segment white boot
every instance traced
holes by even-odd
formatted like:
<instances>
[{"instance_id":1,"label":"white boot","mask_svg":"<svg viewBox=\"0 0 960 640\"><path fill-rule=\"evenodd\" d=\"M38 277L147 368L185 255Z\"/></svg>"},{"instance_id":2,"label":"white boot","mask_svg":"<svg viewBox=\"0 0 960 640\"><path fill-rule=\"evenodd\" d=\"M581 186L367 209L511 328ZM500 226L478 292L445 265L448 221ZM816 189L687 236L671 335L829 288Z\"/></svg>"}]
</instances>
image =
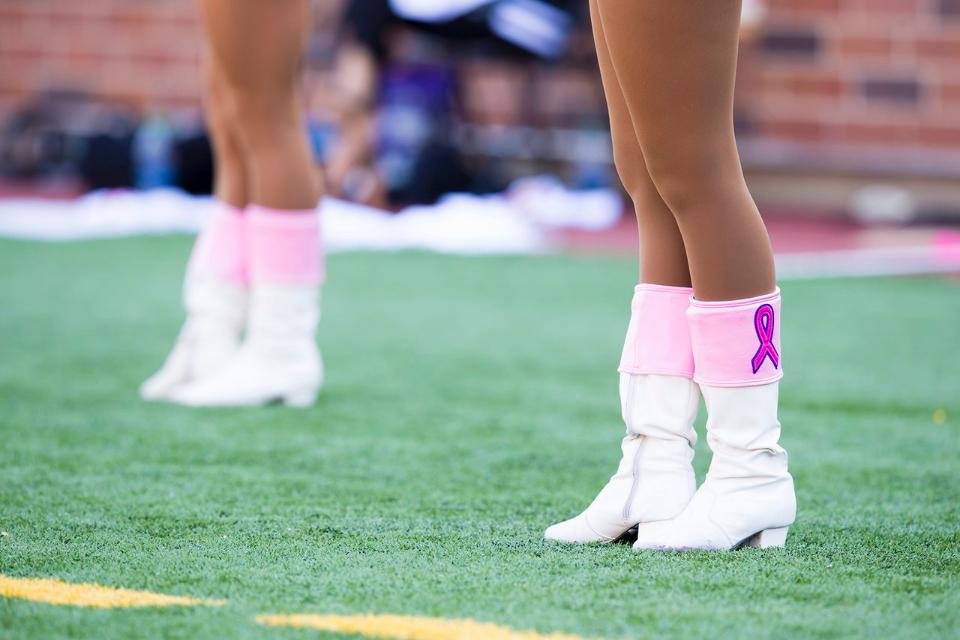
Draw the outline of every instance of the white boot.
<instances>
[{"instance_id":1,"label":"white boot","mask_svg":"<svg viewBox=\"0 0 960 640\"><path fill-rule=\"evenodd\" d=\"M316 330L319 318L319 288L315 286L291 285L255 285L251 293L251 302L246 339L237 354L218 373L177 389L173 395L173 401L190 406L257 406L280 402L292 407L306 407L313 404L323 381L323 367L316 341Z\"/></svg>"},{"instance_id":2,"label":"white boot","mask_svg":"<svg viewBox=\"0 0 960 640\"><path fill-rule=\"evenodd\" d=\"M187 318L179 334L173 349L159 371L141 385L140 394L143 399L151 401L170 400L172 394L178 387L215 373L234 356L239 348L246 315L247 301L247 290L242 286L211 278L188 276L184 289L184 302L187 312Z\"/></svg>"},{"instance_id":3,"label":"white boot","mask_svg":"<svg viewBox=\"0 0 960 640\"><path fill-rule=\"evenodd\" d=\"M694 494L696 487L692 463L696 434L693 426L699 405L699 390L694 382L687 377L621 373L620 393L623 418L627 426L627 434L622 443L623 456L616 472L587 509L574 518L549 527L544 534L546 539L572 543L607 542L617 540L638 523L665 520L674 517L684 509Z\"/></svg>"},{"instance_id":4,"label":"white boot","mask_svg":"<svg viewBox=\"0 0 960 640\"><path fill-rule=\"evenodd\" d=\"M772 294L746 300L725 302L693 302L689 312L696 373L708 412L707 441L713 452L713 459L706 479L686 509L673 521L639 525L635 548L644 549L685 550L728 550L744 546L777 547L785 544L788 527L795 521L796 505L793 480L787 469L787 453L778 445L781 429L778 419L779 380L782 376L779 334L780 295L778 290Z\"/></svg>"},{"instance_id":5,"label":"white boot","mask_svg":"<svg viewBox=\"0 0 960 640\"><path fill-rule=\"evenodd\" d=\"M707 440L713 452L713 459L706 479L687 508L675 519L666 523L639 526L636 548L681 550L727 550L745 546L768 547L784 545L788 527L794 522L796 509L793 480L787 469L787 453L779 446L780 424L777 418L778 381L767 385L741 388L701 387L708 413Z\"/></svg>"}]
</instances>

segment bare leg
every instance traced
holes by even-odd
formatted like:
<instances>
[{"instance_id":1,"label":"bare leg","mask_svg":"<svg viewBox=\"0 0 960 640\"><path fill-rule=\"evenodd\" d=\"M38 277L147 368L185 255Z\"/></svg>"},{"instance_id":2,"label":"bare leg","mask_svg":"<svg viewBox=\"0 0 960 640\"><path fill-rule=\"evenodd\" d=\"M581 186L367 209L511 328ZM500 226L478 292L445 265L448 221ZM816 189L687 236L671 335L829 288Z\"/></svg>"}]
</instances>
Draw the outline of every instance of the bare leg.
<instances>
[{"instance_id":1,"label":"bare leg","mask_svg":"<svg viewBox=\"0 0 960 640\"><path fill-rule=\"evenodd\" d=\"M616 472L587 508L577 516L547 528L544 538L568 543L609 542L619 539L636 524L668 520L680 514L695 493L696 484L692 461L696 436L693 426L699 405L699 392L692 381L693 365L686 314L690 301L690 277L684 243L674 215L659 194L650 177L632 119L611 60L597 0L589 0L600 70L609 109L615 161L619 174L636 207L640 231L641 285L636 288L631 306L631 318L619 366L621 407L627 431L621 443L622 458Z\"/></svg>"},{"instance_id":2,"label":"bare leg","mask_svg":"<svg viewBox=\"0 0 960 640\"><path fill-rule=\"evenodd\" d=\"M240 151L244 198L250 205L242 216L242 237L249 287L244 312L243 342L229 362L216 371L177 387L169 396L172 402L193 406L255 406L280 401L300 407L312 404L322 383L322 363L316 341L319 295L324 263L320 240L319 179L307 141L300 91L301 63L310 24L310 0L199 0L214 70L215 118L220 114L228 132L217 144L229 157L229 141L235 139ZM226 197L240 197L230 169L223 166L218 187Z\"/></svg>"},{"instance_id":3,"label":"bare leg","mask_svg":"<svg viewBox=\"0 0 960 640\"><path fill-rule=\"evenodd\" d=\"M263 2L259 0L201 0L202 16L216 67L223 72L229 107L235 117L236 129L250 178L247 196L254 203L275 209L290 210L306 210L316 207L319 195L319 178L306 139L300 89L301 65L310 23L310 0L284 0L280 2Z\"/></svg>"},{"instance_id":4,"label":"bare leg","mask_svg":"<svg viewBox=\"0 0 960 640\"><path fill-rule=\"evenodd\" d=\"M214 193L218 201L205 227L198 236L191 255L184 284L184 296L187 318L173 349L161 368L140 387L140 395L147 400L171 401L179 388L218 371L235 356L240 346L247 306L248 272L246 253L244 209L248 203L246 173L242 153L230 122L231 114L222 76L208 53L203 60L203 79L206 86L204 109L214 155L215 173Z\"/></svg>"},{"instance_id":5,"label":"bare leg","mask_svg":"<svg viewBox=\"0 0 960 640\"><path fill-rule=\"evenodd\" d=\"M203 231L198 235L191 256L184 285L184 298L188 317L173 349L162 367L140 387L141 397L148 400L172 401L178 389L219 371L238 351L245 322L249 273L246 252L245 216L243 210L249 202L247 169L236 131L238 127L233 116L227 82L208 50L203 59L203 79L206 90L204 109L214 155L215 173L214 194L219 201Z\"/></svg>"},{"instance_id":6,"label":"bare leg","mask_svg":"<svg viewBox=\"0 0 960 640\"><path fill-rule=\"evenodd\" d=\"M597 0L590 0L591 17L602 81L608 106L615 162L619 176L635 207L640 235L641 282L674 286L690 286L691 281L683 239L672 212L660 196L649 175L625 99L613 67L597 5Z\"/></svg>"},{"instance_id":7,"label":"bare leg","mask_svg":"<svg viewBox=\"0 0 960 640\"><path fill-rule=\"evenodd\" d=\"M679 1L641 0L596 0L613 67L628 106L650 177L677 220L687 252L696 297L701 300L731 300L769 293L775 289L774 261L766 230L744 181L733 132L733 98L741 0Z\"/></svg>"},{"instance_id":8,"label":"bare leg","mask_svg":"<svg viewBox=\"0 0 960 640\"><path fill-rule=\"evenodd\" d=\"M214 194L218 200L242 210L249 202L249 195L247 169L238 135L240 128L232 112L229 89L222 71L217 68L209 50L204 56L203 71L206 88L204 111L214 156Z\"/></svg>"}]
</instances>

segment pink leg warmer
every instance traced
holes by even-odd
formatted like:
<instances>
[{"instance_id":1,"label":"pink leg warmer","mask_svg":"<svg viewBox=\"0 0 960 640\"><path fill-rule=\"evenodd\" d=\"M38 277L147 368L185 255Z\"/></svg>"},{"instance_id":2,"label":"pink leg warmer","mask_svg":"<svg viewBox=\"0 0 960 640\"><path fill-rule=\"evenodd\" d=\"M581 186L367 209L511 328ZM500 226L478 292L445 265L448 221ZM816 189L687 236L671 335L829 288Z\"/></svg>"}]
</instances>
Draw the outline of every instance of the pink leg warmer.
<instances>
[{"instance_id":1,"label":"pink leg warmer","mask_svg":"<svg viewBox=\"0 0 960 640\"><path fill-rule=\"evenodd\" d=\"M251 274L253 281L272 284L289 285L318 285L322 283L325 273L325 263L322 244L319 212L315 209L299 211L272 209L258 205L252 205L247 209Z\"/></svg>"},{"instance_id":2,"label":"pink leg warmer","mask_svg":"<svg viewBox=\"0 0 960 640\"><path fill-rule=\"evenodd\" d=\"M648 284L641 284L636 287L632 303L632 313L619 368L621 373L671 375L693 378L694 366L689 328L686 315L692 293L691 288Z\"/></svg>"},{"instance_id":3,"label":"pink leg warmer","mask_svg":"<svg viewBox=\"0 0 960 640\"><path fill-rule=\"evenodd\" d=\"M694 381L707 386L729 387L758 386L774 382L782 378L780 331L781 296L778 288L773 293L748 299L718 302L692 301L688 314L696 369Z\"/></svg>"},{"instance_id":4,"label":"pink leg warmer","mask_svg":"<svg viewBox=\"0 0 960 640\"><path fill-rule=\"evenodd\" d=\"M216 207L207 225L199 235L195 243L188 268L191 273L199 277L210 278L229 283L244 286L248 283L246 236L244 213L239 209L221 201Z\"/></svg>"}]
</instances>

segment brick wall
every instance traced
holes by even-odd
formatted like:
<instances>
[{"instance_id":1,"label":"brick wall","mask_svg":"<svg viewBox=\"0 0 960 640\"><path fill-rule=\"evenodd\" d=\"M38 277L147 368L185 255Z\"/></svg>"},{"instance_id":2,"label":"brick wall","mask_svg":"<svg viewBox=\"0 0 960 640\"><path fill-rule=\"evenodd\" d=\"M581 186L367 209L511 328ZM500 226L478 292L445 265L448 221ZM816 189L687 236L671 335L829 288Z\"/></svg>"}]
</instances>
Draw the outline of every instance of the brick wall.
<instances>
[{"instance_id":1,"label":"brick wall","mask_svg":"<svg viewBox=\"0 0 960 640\"><path fill-rule=\"evenodd\" d=\"M762 140L858 150L865 153L926 149L960 151L960 0L768 0L767 24L746 50L740 100L746 131Z\"/></svg>"},{"instance_id":2,"label":"brick wall","mask_svg":"<svg viewBox=\"0 0 960 640\"><path fill-rule=\"evenodd\" d=\"M767 21L744 51L738 96L742 138L784 148L804 147L816 158L849 150L865 162L879 156L895 163L907 157L904 152L943 151L960 154L960 0L768 0ZM144 107L195 108L198 103L198 29L194 0L0 0L0 106L13 104L39 90L58 87L82 89ZM579 63L572 70L539 72L538 79L548 84L553 76L558 84L544 87L550 105L568 105L572 109L595 107L588 93L597 85L592 65ZM565 113L565 122L576 122L575 114ZM555 118L548 113L540 122Z\"/></svg>"},{"instance_id":3,"label":"brick wall","mask_svg":"<svg viewBox=\"0 0 960 640\"><path fill-rule=\"evenodd\" d=\"M197 75L198 56L196 11L193 0L0 0L0 103L11 104L39 90L54 88L80 89L143 106L179 107L196 105L199 85Z\"/></svg>"}]
</instances>

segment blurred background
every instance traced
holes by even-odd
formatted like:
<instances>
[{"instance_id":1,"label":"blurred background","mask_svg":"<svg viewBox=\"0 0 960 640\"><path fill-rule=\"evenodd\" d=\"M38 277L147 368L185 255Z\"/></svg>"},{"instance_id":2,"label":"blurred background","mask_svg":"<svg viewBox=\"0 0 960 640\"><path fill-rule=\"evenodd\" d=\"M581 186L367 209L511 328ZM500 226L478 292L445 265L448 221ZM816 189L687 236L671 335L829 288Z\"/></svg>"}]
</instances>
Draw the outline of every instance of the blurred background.
<instances>
[{"instance_id":1,"label":"blurred background","mask_svg":"<svg viewBox=\"0 0 960 640\"><path fill-rule=\"evenodd\" d=\"M788 311L781 323L789 361L779 409L802 512L785 551L774 555L633 557L624 545L572 553L540 543L545 525L571 515L607 480L622 439L616 370L637 274L636 220L617 180L585 0L317 0L304 78L310 140L331 195L322 202L322 240L331 256L319 336L328 375L316 408L207 411L140 401L136 389L162 362L182 325L183 344L213 335L208 321L183 323L180 289L192 239L212 209L213 162L202 118L201 37L195 0L0 0L0 638L274 638L277 632L251 624L265 612L446 616L439 630L467 618L511 627L469 626L471 636L534 637L527 629L603 637L767 638L776 627L788 638L960 638L960 45L960 0L744 0L735 122L747 178L770 231ZM229 600L228 606L114 612L13 601L9 596L73 605L89 592L139 606L137 592L114 593L96 585ZM256 311L278 353L295 353L274 336L309 319L275 321ZM696 465L702 479L710 459L701 410ZM300 287L267 286L270 305ZM220 323L232 305L213 300L208 312ZM178 345L171 362L194 360ZM404 629L434 632L414 619ZM635 0L708 3L717 0Z\"/></svg>"},{"instance_id":2,"label":"blurred background","mask_svg":"<svg viewBox=\"0 0 960 640\"><path fill-rule=\"evenodd\" d=\"M611 160L606 117L584 0L328 0L317 3L311 48L306 62L306 93L313 144L335 198L395 212L409 204L431 204L449 192L502 193L525 176L550 176L549 190L560 187L573 193L619 189ZM957 270L958 240L952 228L960 219L960 0L753 0L745 4L737 98L737 131L749 183L768 221L779 253L895 247L878 258L894 271ZM193 195L210 192L212 161L201 117L200 36L194 0L0 0L0 197L70 199L95 189L175 187ZM608 251L631 251L636 247L629 215L587 234L572 230L557 233L561 245Z\"/></svg>"}]
</instances>

